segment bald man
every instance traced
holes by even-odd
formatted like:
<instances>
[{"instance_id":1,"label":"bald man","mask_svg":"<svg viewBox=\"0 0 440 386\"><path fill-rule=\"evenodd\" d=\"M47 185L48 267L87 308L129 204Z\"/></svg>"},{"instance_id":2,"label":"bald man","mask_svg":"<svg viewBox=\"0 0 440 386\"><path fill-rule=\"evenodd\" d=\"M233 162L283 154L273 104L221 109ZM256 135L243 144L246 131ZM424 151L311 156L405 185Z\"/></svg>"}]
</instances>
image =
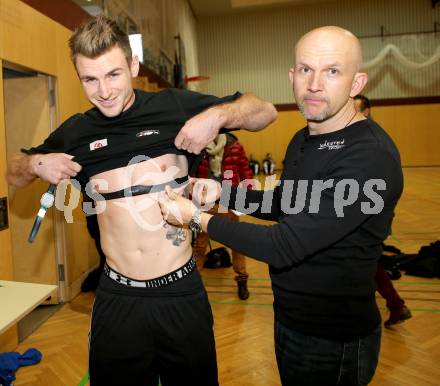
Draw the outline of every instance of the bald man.
<instances>
[{"instance_id":1,"label":"bald man","mask_svg":"<svg viewBox=\"0 0 440 386\"><path fill-rule=\"evenodd\" d=\"M398 150L382 128L356 111L352 97L361 92L367 82L367 74L360 72L362 57L359 41L352 33L338 27L322 27L309 32L300 39L295 48L295 64L289 75L298 107L307 120L307 126L295 134L288 146L280 183L273 192L248 191L224 185L221 203L239 211L245 211L243 196L253 216L278 222L269 226L241 222L234 223L220 216L200 213L192 202L168 190L168 197L161 202L161 210L169 223L179 224L171 208L178 206L183 223L198 224L210 237L248 256L269 264L274 298L276 356L282 385L367 385L372 379L378 362L381 332L380 314L375 301L375 275L382 243L389 233L395 207L403 190L403 179Z\"/></svg>"}]
</instances>

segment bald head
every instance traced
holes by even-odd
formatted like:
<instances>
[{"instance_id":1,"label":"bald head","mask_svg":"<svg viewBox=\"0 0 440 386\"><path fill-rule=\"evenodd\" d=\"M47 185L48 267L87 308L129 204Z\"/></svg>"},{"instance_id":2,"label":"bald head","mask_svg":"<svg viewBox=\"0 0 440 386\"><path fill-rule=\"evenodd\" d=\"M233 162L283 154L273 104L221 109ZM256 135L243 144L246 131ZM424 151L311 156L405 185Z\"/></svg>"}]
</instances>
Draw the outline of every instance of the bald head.
<instances>
[{"instance_id":1,"label":"bald head","mask_svg":"<svg viewBox=\"0 0 440 386\"><path fill-rule=\"evenodd\" d=\"M298 58L298 55L304 51L311 51L340 56L344 60L345 64L353 68L354 72L358 72L362 63L362 52L360 43L357 37L349 31L337 26L325 26L310 31L301 37L295 47L295 58Z\"/></svg>"},{"instance_id":2,"label":"bald head","mask_svg":"<svg viewBox=\"0 0 440 386\"><path fill-rule=\"evenodd\" d=\"M347 116L355 114L352 98L363 90L368 78L367 74L359 72L362 61L362 54L359 40L350 32L342 28L333 26L327 26L312 30L303 36L295 46L295 67L288 72L298 107L311 125L330 125L344 124Z\"/></svg>"}]
</instances>

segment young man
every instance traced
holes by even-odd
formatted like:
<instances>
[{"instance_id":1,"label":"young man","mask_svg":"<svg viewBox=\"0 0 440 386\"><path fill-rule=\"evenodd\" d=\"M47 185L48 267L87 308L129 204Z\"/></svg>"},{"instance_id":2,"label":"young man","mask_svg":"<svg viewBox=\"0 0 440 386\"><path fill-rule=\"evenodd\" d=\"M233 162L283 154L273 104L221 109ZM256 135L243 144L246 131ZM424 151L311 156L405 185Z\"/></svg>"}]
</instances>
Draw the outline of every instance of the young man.
<instances>
[{"instance_id":1,"label":"young man","mask_svg":"<svg viewBox=\"0 0 440 386\"><path fill-rule=\"evenodd\" d=\"M148 93L132 89L131 78L137 76L139 64L136 57L132 58L128 37L113 21L99 16L79 27L70 38L71 55L86 96L95 107L83 114L77 114L66 121L39 146L15 157L8 170L8 180L12 185L23 186L38 178L57 184L67 178L80 177L90 182L98 202L98 218L102 247L107 259L93 308L91 324L89 365L91 385L157 385L158 374L163 385L189 384L206 386L218 384L212 315L205 290L195 267L188 231L165 224L154 196L168 183L181 192L190 168L195 165L200 151L215 138L222 127L243 128L253 131L262 129L276 117L275 107L249 94L237 94L221 98L180 90L167 90L157 93Z\"/></svg>"},{"instance_id":2,"label":"young man","mask_svg":"<svg viewBox=\"0 0 440 386\"><path fill-rule=\"evenodd\" d=\"M360 43L353 34L339 27L323 27L310 31L301 38L295 47L295 66L289 73L296 101L309 125L295 134L288 147L280 183L273 192L247 191L232 187L228 198L224 193L220 202L242 211L246 195L246 208L253 207L253 215L279 222L271 226L232 222L222 217L198 212L192 202L167 189L168 199L161 199L162 212L169 223L178 224L174 210L177 205L182 222L200 222L201 227L212 238L250 257L269 263L274 295L275 329L275 348L282 385L367 385L373 377L378 361L381 332L380 314L375 301L375 274L383 240L388 236L394 209L404 186L398 150L382 128L356 111L352 98L361 92L367 81L367 75L359 71L362 60Z\"/></svg>"}]
</instances>

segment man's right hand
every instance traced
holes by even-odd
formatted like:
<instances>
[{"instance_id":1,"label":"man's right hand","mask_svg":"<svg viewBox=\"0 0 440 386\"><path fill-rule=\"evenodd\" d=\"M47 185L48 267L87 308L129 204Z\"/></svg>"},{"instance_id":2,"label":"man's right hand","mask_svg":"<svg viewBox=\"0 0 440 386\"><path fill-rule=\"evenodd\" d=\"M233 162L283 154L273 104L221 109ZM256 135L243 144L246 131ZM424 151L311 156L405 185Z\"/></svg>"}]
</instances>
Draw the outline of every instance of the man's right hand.
<instances>
[{"instance_id":1,"label":"man's right hand","mask_svg":"<svg viewBox=\"0 0 440 386\"><path fill-rule=\"evenodd\" d=\"M30 167L32 174L52 184L58 185L62 180L71 178L76 176L82 169L81 165L74 161L72 161L73 156L63 153L51 153L47 154L40 154L31 156Z\"/></svg>"}]
</instances>

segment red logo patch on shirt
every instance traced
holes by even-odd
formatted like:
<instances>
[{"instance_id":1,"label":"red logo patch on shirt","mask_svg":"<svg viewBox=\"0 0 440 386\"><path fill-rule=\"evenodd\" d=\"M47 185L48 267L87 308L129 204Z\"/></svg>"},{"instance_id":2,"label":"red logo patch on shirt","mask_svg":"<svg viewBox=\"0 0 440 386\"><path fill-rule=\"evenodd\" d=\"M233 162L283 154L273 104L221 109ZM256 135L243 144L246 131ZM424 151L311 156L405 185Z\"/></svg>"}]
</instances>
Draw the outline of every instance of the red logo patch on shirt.
<instances>
[{"instance_id":1,"label":"red logo patch on shirt","mask_svg":"<svg viewBox=\"0 0 440 386\"><path fill-rule=\"evenodd\" d=\"M107 138L103 138L105 139L98 140L93 142L89 144L90 150L91 151L104 147L108 145Z\"/></svg>"}]
</instances>

